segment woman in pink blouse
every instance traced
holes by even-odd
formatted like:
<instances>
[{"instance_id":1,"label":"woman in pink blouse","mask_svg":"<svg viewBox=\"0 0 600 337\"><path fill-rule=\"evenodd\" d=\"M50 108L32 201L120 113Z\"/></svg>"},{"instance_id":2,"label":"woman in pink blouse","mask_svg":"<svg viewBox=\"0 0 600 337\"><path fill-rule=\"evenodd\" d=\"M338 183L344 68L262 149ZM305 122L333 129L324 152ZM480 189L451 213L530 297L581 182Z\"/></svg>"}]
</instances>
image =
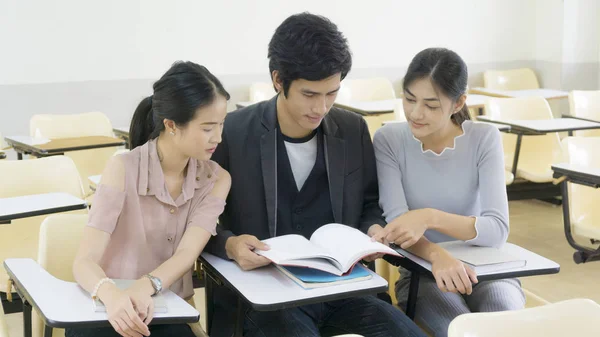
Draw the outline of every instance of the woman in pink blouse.
<instances>
[{"instance_id":1,"label":"woman in pink blouse","mask_svg":"<svg viewBox=\"0 0 600 337\"><path fill-rule=\"evenodd\" d=\"M151 296L167 288L187 300L193 296L192 269L195 261L215 231L217 219L223 210L231 182L229 174L210 159L221 138L222 128L229 96L218 79L205 68L191 62L176 62L153 86L154 94L141 102L134 113L130 130L130 152L112 158L107 165L98 186L89 218L73 268L75 278L82 287L105 304L111 328L68 328L65 336L127 336L195 336L188 324L148 326L153 317L153 303ZM119 290L111 279L137 279L129 289Z\"/></svg>"}]
</instances>

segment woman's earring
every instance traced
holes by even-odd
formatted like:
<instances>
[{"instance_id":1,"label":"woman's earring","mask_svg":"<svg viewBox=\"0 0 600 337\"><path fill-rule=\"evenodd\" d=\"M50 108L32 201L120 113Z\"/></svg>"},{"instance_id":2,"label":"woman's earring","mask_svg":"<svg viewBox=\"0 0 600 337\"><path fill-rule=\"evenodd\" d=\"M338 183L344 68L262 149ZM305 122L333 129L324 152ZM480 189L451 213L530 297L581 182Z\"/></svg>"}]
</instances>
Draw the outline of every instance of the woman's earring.
<instances>
[{"instance_id":1,"label":"woman's earring","mask_svg":"<svg viewBox=\"0 0 600 337\"><path fill-rule=\"evenodd\" d=\"M176 134L172 131L170 131L170 135L174 136Z\"/></svg>"}]
</instances>

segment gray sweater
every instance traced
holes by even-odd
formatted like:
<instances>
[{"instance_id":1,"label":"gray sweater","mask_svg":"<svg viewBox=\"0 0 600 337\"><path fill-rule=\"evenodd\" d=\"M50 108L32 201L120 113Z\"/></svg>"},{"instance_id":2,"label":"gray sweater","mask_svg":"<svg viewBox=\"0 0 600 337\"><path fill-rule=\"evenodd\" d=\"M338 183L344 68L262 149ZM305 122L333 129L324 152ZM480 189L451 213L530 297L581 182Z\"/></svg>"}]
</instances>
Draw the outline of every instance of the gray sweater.
<instances>
[{"instance_id":1,"label":"gray sweater","mask_svg":"<svg viewBox=\"0 0 600 337\"><path fill-rule=\"evenodd\" d=\"M506 242L509 232L508 204L505 181L503 152L500 133L495 126L466 120L462 126L464 134L455 138L453 148L447 148L439 155L430 150L423 151L422 143L414 137L407 123L388 124L377 131L374 137L374 146L377 163L380 199L380 205L387 223L408 211L424 208L432 208L453 214L476 217L477 236L468 242L474 245L487 246L501 246ZM424 234L431 242L441 242L455 239L433 230L429 230Z\"/></svg>"}]
</instances>

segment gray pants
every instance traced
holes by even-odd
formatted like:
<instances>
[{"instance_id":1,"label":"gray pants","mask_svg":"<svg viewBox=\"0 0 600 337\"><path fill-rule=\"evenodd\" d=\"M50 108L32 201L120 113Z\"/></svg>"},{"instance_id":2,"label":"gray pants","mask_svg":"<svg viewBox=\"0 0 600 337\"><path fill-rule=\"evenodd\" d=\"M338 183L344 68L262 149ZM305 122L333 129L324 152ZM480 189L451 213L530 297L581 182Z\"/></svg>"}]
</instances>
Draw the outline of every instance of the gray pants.
<instances>
[{"instance_id":1,"label":"gray pants","mask_svg":"<svg viewBox=\"0 0 600 337\"><path fill-rule=\"evenodd\" d=\"M415 315L415 321L430 334L436 337L447 337L448 327L451 321L459 315L472 312L490 312L523 309L525 304L525 296L522 290L520 281L516 279L509 279L481 282L473 286L473 291L470 296L452 293L445 293L440 290L433 278L422 276L420 280ZM396 295L400 307L405 311L409 292L410 276L410 271L400 268L401 279L396 284Z\"/></svg>"}]
</instances>

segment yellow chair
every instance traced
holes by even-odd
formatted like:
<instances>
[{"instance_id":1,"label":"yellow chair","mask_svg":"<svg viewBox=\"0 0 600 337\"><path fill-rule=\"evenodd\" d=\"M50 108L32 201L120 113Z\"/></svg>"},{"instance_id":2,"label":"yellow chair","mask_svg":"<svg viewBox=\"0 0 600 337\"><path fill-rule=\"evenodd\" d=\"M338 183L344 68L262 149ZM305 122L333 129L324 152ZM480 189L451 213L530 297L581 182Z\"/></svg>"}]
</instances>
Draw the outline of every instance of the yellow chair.
<instances>
[{"instance_id":1,"label":"yellow chair","mask_svg":"<svg viewBox=\"0 0 600 337\"><path fill-rule=\"evenodd\" d=\"M543 306L513 311L463 314L454 319L451 323L448 330L448 337L503 337L507 336L516 337L542 336L546 337L571 336L598 336L597 323L600 319L600 305L589 299L572 299Z\"/></svg>"},{"instance_id":2,"label":"yellow chair","mask_svg":"<svg viewBox=\"0 0 600 337\"><path fill-rule=\"evenodd\" d=\"M551 166L562 154L560 139L558 133L550 133L545 135L523 136L517 170L517 178L522 178L532 182L541 183L550 182L553 180ZM552 113L547 101L541 97L526 97L522 98L490 98L486 103L486 114L493 119L506 120L534 120L553 119ZM513 134L502 133L506 169L512 172L512 167L517 136Z\"/></svg>"},{"instance_id":3,"label":"yellow chair","mask_svg":"<svg viewBox=\"0 0 600 337\"><path fill-rule=\"evenodd\" d=\"M58 192L68 193L79 198L83 198L84 194L80 176L72 160L64 156L55 156L36 160L6 161L0 162L0 198L14 197L35 194ZM7 258L30 258L35 259L37 254L39 229L44 216L40 216L15 220L10 224L0 226L0 264ZM7 292L7 284L8 276L4 268L0 268L0 292ZM87 210L78 210L69 213L87 213Z\"/></svg>"},{"instance_id":4,"label":"yellow chair","mask_svg":"<svg viewBox=\"0 0 600 337\"><path fill-rule=\"evenodd\" d=\"M345 101L375 101L395 99L396 97L392 82L385 78L370 78L368 79L347 79L343 81L336 101L342 102Z\"/></svg>"},{"instance_id":5,"label":"yellow chair","mask_svg":"<svg viewBox=\"0 0 600 337\"><path fill-rule=\"evenodd\" d=\"M600 240L600 207L600 189L597 189L579 184L568 183L569 209L569 214L572 234L596 240ZM565 151L566 162L572 165L584 169L600 169L600 137L568 137L563 140Z\"/></svg>"},{"instance_id":6,"label":"yellow chair","mask_svg":"<svg viewBox=\"0 0 600 337\"><path fill-rule=\"evenodd\" d=\"M254 103L262 101L271 99L272 97L276 95L272 82L257 82L250 85L249 91L249 98L250 102Z\"/></svg>"},{"instance_id":7,"label":"yellow chair","mask_svg":"<svg viewBox=\"0 0 600 337\"><path fill-rule=\"evenodd\" d=\"M34 115L30 121L30 137L41 137L50 139L79 137L90 136L101 136L114 137L112 125L107 116L100 112L89 112L89 113L58 115L42 114L44 115ZM104 148L66 152L65 155L71 158L75 163L78 169L82 181L86 181L89 176L101 174L108 160L116 151L117 147ZM84 190L87 195L91 193L88 186L84 185Z\"/></svg>"},{"instance_id":8,"label":"yellow chair","mask_svg":"<svg viewBox=\"0 0 600 337\"><path fill-rule=\"evenodd\" d=\"M8 328L4 316L4 312L1 306L0 307L0 337L9 337Z\"/></svg>"},{"instance_id":9,"label":"yellow chair","mask_svg":"<svg viewBox=\"0 0 600 337\"><path fill-rule=\"evenodd\" d=\"M600 121L600 90L595 91L571 91L569 94L570 114L575 117L593 120ZM596 137L600 136L600 130L591 130L587 131L578 131L574 132L574 136L592 136Z\"/></svg>"},{"instance_id":10,"label":"yellow chair","mask_svg":"<svg viewBox=\"0 0 600 337\"><path fill-rule=\"evenodd\" d=\"M538 80L532 69L526 68L519 68L521 69L503 70L489 70L484 72L484 87L487 88L497 90L518 90L539 89L539 84Z\"/></svg>"}]
</instances>

